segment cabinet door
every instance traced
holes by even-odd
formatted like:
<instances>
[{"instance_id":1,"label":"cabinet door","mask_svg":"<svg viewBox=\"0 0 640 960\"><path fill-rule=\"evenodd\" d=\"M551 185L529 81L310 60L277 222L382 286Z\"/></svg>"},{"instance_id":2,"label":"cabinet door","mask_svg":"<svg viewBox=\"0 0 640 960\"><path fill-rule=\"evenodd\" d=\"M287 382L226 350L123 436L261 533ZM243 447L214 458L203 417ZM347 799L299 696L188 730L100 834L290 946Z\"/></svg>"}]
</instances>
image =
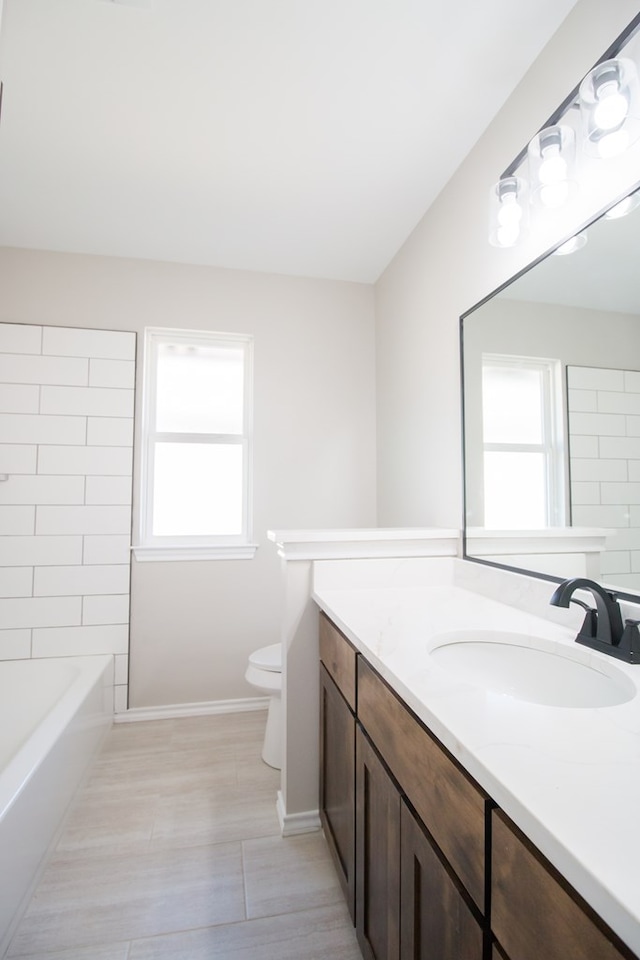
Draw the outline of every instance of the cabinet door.
<instances>
[{"instance_id":1,"label":"cabinet door","mask_svg":"<svg viewBox=\"0 0 640 960\"><path fill-rule=\"evenodd\" d=\"M483 960L483 929L441 861L427 836L407 806L403 802L401 817L401 960Z\"/></svg>"},{"instance_id":2,"label":"cabinet door","mask_svg":"<svg viewBox=\"0 0 640 960\"><path fill-rule=\"evenodd\" d=\"M400 847L400 794L362 730L358 726L356 737L356 929L359 943L365 960L398 960L399 953Z\"/></svg>"},{"instance_id":3,"label":"cabinet door","mask_svg":"<svg viewBox=\"0 0 640 960\"><path fill-rule=\"evenodd\" d=\"M329 848L332 854L352 919L355 920L355 803L354 794L355 772L355 719L351 711L327 672L321 663L320 668L320 817Z\"/></svg>"},{"instance_id":4,"label":"cabinet door","mask_svg":"<svg viewBox=\"0 0 640 960\"><path fill-rule=\"evenodd\" d=\"M521 833L502 811L494 811L492 829L492 928L498 942L511 960L604 960L626 960L633 955Z\"/></svg>"}]
</instances>

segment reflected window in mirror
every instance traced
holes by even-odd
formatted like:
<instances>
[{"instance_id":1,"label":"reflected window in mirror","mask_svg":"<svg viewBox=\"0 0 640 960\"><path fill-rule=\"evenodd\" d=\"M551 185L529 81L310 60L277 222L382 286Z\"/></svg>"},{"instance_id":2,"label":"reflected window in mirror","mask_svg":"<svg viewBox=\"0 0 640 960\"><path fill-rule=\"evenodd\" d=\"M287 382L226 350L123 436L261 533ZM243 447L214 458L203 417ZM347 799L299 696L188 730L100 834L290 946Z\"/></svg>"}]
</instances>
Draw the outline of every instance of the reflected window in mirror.
<instances>
[{"instance_id":1,"label":"reflected window in mirror","mask_svg":"<svg viewBox=\"0 0 640 960\"><path fill-rule=\"evenodd\" d=\"M529 357L482 354L482 412L484 511L483 526L494 529L539 529L564 522L563 436L562 398L560 388L560 361Z\"/></svg>"}]
</instances>

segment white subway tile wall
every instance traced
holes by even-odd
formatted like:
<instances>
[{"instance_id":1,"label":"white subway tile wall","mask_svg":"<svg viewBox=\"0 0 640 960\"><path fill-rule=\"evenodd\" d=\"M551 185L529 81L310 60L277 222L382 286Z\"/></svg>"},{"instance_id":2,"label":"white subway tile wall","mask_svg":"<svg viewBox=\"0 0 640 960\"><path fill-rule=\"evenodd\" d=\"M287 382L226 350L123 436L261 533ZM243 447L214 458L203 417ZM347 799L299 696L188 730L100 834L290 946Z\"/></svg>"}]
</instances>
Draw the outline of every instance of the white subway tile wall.
<instances>
[{"instance_id":1,"label":"white subway tile wall","mask_svg":"<svg viewBox=\"0 0 640 960\"><path fill-rule=\"evenodd\" d=\"M0 323L0 659L112 653L116 664L116 710L127 709L132 466L136 333Z\"/></svg>"},{"instance_id":2,"label":"white subway tile wall","mask_svg":"<svg viewBox=\"0 0 640 960\"><path fill-rule=\"evenodd\" d=\"M91 534L130 534L131 510L126 506L63 506L43 505L36 510L36 535Z\"/></svg>"},{"instance_id":3,"label":"white subway tile wall","mask_svg":"<svg viewBox=\"0 0 640 960\"><path fill-rule=\"evenodd\" d=\"M129 563L130 536L118 536L102 535L100 536L83 536L84 546L84 555L83 560L84 564L121 563Z\"/></svg>"},{"instance_id":4,"label":"white subway tile wall","mask_svg":"<svg viewBox=\"0 0 640 960\"><path fill-rule=\"evenodd\" d=\"M86 476L85 498L86 504L97 505L103 505L107 504L118 505L131 504L132 496L131 482L129 477L123 476Z\"/></svg>"},{"instance_id":5,"label":"white subway tile wall","mask_svg":"<svg viewBox=\"0 0 640 960\"><path fill-rule=\"evenodd\" d=\"M128 650L128 625L107 625L51 627L34 628L32 639L33 657L43 657L52 656L51 649L56 648L55 656L68 656L100 654L107 652L115 654L126 654Z\"/></svg>"},{"instance_id":6,"label":"white subway tile wall","mask_svg":"<svg viewBox=\"0 0 640 960\"><path fill-rule=\"evenodd\" d=\"M54 565L81 564L83 544L81 536L41 537L26 535L22 536L0 536L0 565L5 568L16 566L26 566L30 567Z\"/></svg>"},{"instance_id":7,"label":"white subway tile wall","mask_svg":"<svg viewBox=\"0 0 640 960\"><path fill-rule=\"evenodd\" d=\"M52 443L85 445L86 441L86 418L73 416L16 415L0 413L0 443L17 444L48 444Z\"/></svg>"},{"instance_id":8,"label":"white subway tile wall","mask_svg":"<svg viewBox=\"0 0 640 960\"><path fill-rule=\"evenodd\" d=\"M32 533L35 527L35 505L23 505L19 506L11 505L0 505L0 537L4 535L28 535ZM6 467L6 462L2 464Z\"/></svg>"},{"instance_id":9,"label":"white subway tile wall","mask_svg":"<svg viewBox=\"0 0 640 960\"><path fill-rule=\"evenodd\" d=\"M612 530L602 562L602 574L605 579L619 587L637 590L640 586L640 372L614 369L569 366L567 370L572 514L572 521L575 525L604 527Z\"/></svg>"},{"instance_id":10,"label":"white subway tile wall","mask_svg":"<svg viewBox=\"0 0 640 960\"><path fill-rule=\"evenodd\" d=\"M96 359L92 359L89 366L89 385L93 387L126 388L133 389L135 380L135 362L131 361Z\"/></svg>"},{"instance_id":11,"label":"white subway tile wall","mask_svg":"<svg viewBox=\"0 0 640 960\"><path fill-rule=\"evenodd\" d=\"M98 387L84 387L42 386L41 391L41 413L55 415L80 414L89 416L106 416L125 417L133 415L133 391L129 390Z\"/></svg>"},{"instance_id":12,"label":"white subway tile wall","mask_svg":"<svg viewBox=\"0 0 640 960\"><path fill-rule=\"evenodd\" d=\"M3 353L0 357L0 379L3 383L30 384L38 385L47 384L63 384L68 386L86 384L88 380L88 361L74 358L54 358L42 356L22 356Z\"/></svg>"},{"instance_id":13,"label":"white subway tile wall","mask_svg":"<svg viewBox=\"0 0 640 960\"><path fill-rule=\"evenodd\" d=\"M37 475L33 476L9 474L6 480L0 484L0 504L82 504L84 497L84 481L82 477L72 477L58 476L54 477ZM0 467L2 462L0 457Z\"/></svg>"},{"instance_id":14,"label":"white subway tile wall","mask_svg":"<svg viewBox=\"0 0 640 960\"><path fill-rule=\"evenodd\" d=\"M133 442L133 418L112 418L108 417L98 418L88 417L88 423L87 444L101 446L131 446Z\"/></svg>"},{"instance_id":15,"label":"white subway tile wall","mask_svg":"<svg viewBox=\"0 0 640 960\"><path fill-rule=\"evenodd\" d=\"M2 630L3 659L28 659L31 654L31 630L26 629Z\"/></svg>"},{"instance_id":16,"label":"white subway tile wall","mask_svg":"<svg viewBox=\"0 0 640 960\"><path fill-rule=\"evenodd\" d=\"M0 567L0 597L5 598L11 598L28 597L32 595L33 581L33 573L30 567Z\"/></svg>"}]
</instances>

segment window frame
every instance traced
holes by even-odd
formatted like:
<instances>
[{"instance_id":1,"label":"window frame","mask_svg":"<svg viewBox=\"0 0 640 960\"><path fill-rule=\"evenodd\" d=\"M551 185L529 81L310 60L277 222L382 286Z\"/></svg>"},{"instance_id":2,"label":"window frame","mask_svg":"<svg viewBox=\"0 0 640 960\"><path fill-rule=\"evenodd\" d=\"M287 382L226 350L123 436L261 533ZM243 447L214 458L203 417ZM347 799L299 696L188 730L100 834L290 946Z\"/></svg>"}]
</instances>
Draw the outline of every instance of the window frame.
<instances>
[{"instance_id":1,"label":"window frame","mask_svg":"<svg viewBox=\"0 0 640 960\"><path fill-rule=\"evenodd\" d=\"M132 551L137 560L252 559L258 545L252 541L253 379L253 337L245 334L149 327L145 328L142 388L140 498L137 539ZM153 509L155 450L157 444L161 442L237 444L243 448L242 508L242 530L239 534L225 535L153 535ZM242 432L237 434L213 434L156 431L155 427L157 396L158 349L162 344L183 344L187 346L229 347L240 348L244 357L243 380L243 419Z\"/></svg>"}]
</instances>

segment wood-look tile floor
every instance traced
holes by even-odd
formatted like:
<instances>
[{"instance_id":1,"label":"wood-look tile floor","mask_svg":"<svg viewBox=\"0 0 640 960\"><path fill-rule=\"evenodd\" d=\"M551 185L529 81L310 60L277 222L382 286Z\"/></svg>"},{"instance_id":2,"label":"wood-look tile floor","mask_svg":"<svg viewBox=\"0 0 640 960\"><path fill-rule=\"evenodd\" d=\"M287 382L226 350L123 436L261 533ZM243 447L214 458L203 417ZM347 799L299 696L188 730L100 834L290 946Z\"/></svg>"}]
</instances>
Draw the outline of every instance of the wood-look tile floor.
<instances>
[{"instance_id":1,"label":"wood-look tile floor","mask_svg":"<svg viewBox=\"0 0 640 960\"><path fill-rule=\"evenodd\" d=\"M334 960L362 960L324 838L320 832L282 839L274 807L280 774L263 764L260 754L266 714L260 712L115 725L72 808L5 956L25 960Z\"/></svg>"}]
</instances>

